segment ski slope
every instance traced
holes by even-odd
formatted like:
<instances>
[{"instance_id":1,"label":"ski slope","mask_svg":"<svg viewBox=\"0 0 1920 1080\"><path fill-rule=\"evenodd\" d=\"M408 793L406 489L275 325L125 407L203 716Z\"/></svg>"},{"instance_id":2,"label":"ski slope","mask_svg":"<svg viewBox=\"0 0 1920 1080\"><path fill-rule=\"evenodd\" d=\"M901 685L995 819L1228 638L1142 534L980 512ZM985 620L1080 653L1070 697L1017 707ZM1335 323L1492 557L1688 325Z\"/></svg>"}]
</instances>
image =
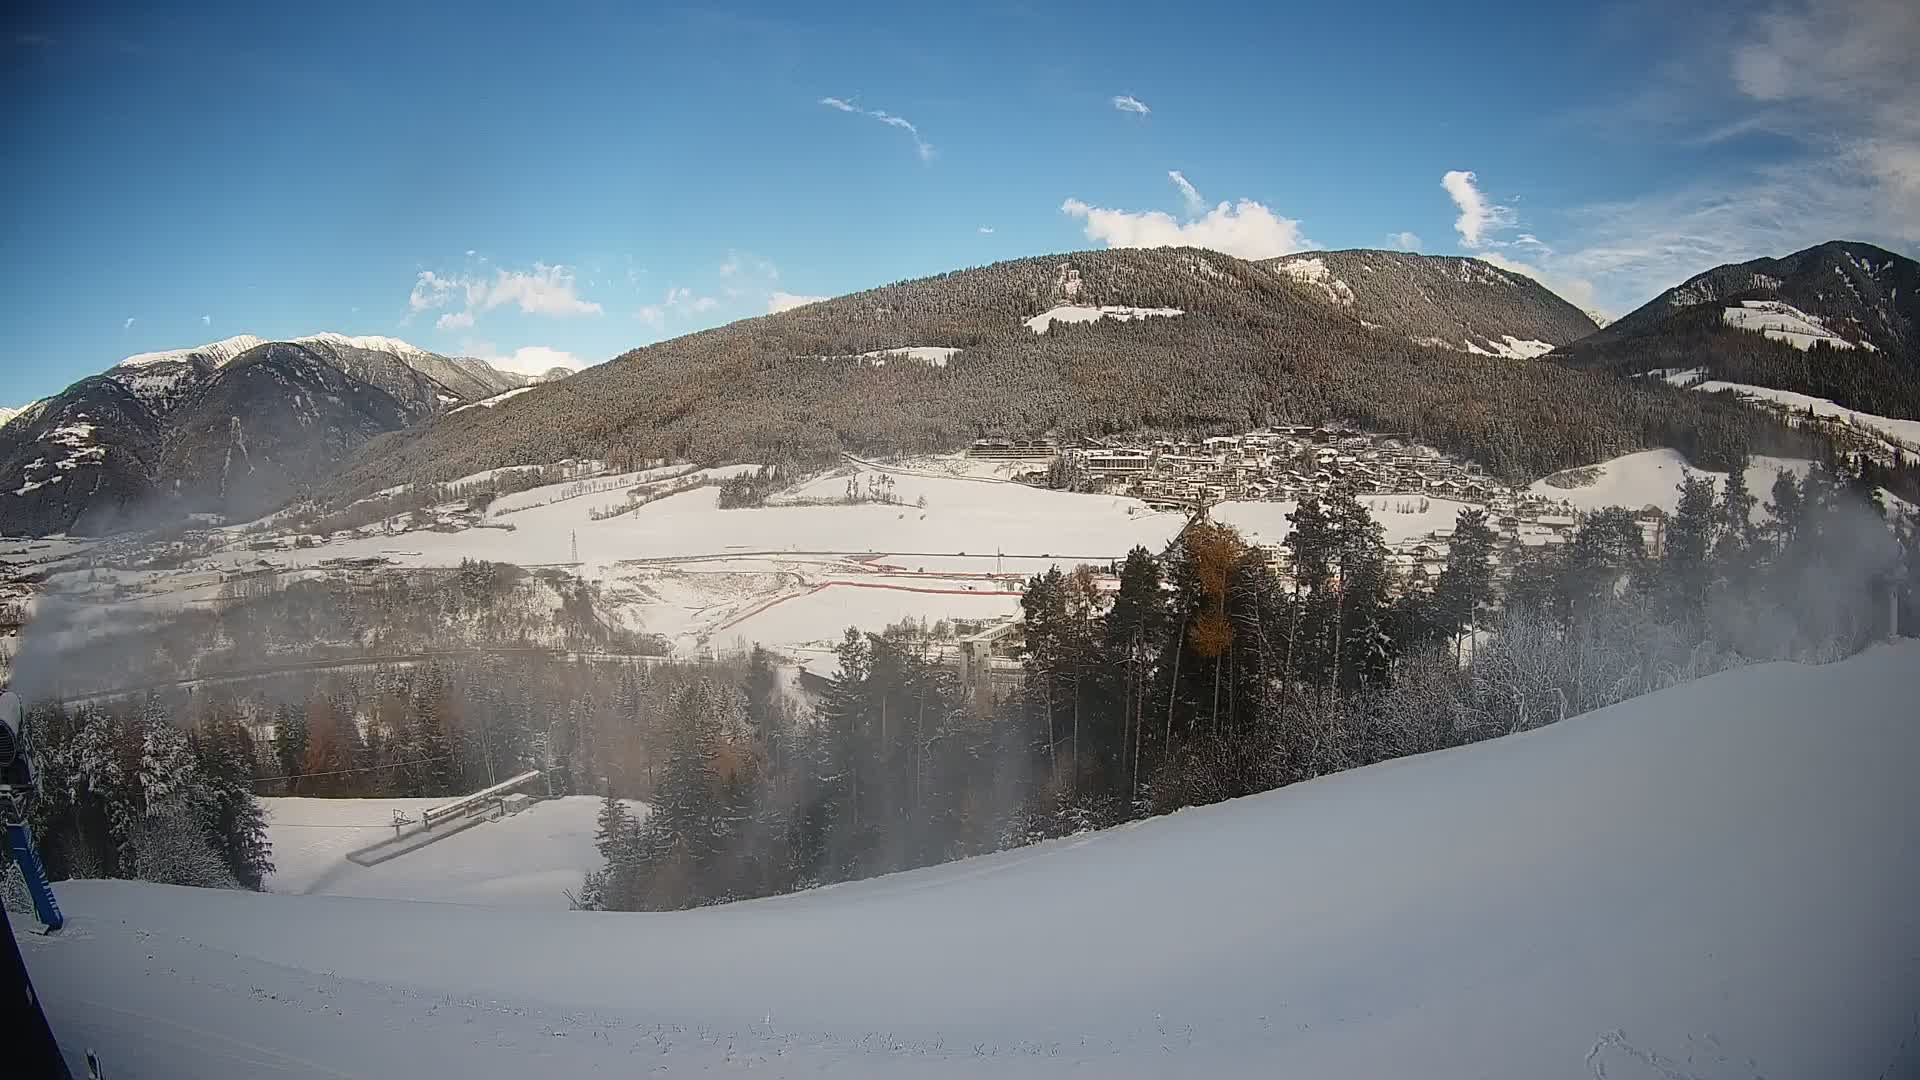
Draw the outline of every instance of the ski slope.
<instances>
[{"instance_id":1,"label":"ski slope","mask_svg":"<svg viewBox=\"0 0 1920 1080\"><path fill-rule=\"evenodd\" d=\"M601 863L594 842L600 799L585 795L539 802L516 815L482 823L403 856L369 867L347 861L347 853L392 837L395 810L417 823L423 810L448 803L450 798L374 799L264 798L275 870L267 885L272 892L467 903L540 910L568 910L567 892L577 893L584 875Z\"/></svg>"},{"instance_id":2,"label":"ski slope","mask_svg":"<svg viewBox=\"0 0 1920 1080\"><path fill-rule=\"evenodd\" d=\"M458 905L200 891L124 882L64 882L69 930L22 943L54 1027L73 1053L94 1046L120 1078L331 1077L795 1076L1591 1078L1622 1080L1912 1076L1920 1067L1919 787L1911 783L1920 737L1910 706L1920 642L1904 641L1825 668L1782 664L1740 669L1505 740L1404 760L1115 830L789 897L672 914L537 913Z\"/></svg>"}]
</instances>

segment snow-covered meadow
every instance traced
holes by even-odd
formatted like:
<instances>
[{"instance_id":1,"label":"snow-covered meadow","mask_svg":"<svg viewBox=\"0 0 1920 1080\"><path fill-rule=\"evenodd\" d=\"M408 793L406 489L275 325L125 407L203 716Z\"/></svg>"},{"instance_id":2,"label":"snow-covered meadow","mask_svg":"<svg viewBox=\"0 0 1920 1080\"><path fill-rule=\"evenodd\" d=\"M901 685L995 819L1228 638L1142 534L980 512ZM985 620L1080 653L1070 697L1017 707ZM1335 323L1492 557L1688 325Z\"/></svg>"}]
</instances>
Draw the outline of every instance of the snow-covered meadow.
<instances>
[{"instance_id":1,"label":"snow-covered meadow","mask_svg":"<svg viewBox=\"0 0 1920 1080\"><path fill-rule=\"evenodd\" d=\"M275 869L266 886L272 892L462 903L535 910L568 910L567 892L577 893L584 875L601 863L593 841L600 800L585 795L536 802L518 814L483 822L393 860L366 867L347 860L346 854L392 837L395 812L417 823L423 810L448 803L448 798L382 799L263 798L266 813Z\"/></svg>"}]
</instances>

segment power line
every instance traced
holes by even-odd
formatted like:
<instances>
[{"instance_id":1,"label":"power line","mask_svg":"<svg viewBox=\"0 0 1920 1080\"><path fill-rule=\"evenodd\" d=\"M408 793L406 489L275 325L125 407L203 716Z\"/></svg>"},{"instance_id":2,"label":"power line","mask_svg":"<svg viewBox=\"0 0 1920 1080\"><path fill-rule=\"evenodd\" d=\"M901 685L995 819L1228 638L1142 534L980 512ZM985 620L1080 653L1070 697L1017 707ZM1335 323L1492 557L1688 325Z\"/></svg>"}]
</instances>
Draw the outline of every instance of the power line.
<instances>
[{"instance_id":1,"label":"power line","mask_svg":"<svg viewBox=\"0 0 1920 1080\"><path fill-rule=\"evenodd\" d=\"M457 755L448 754L441 756L355 768L310 773L292 774L254 779L253 784L317 777L344 775L410 765L433 763L452 759Z\"/></svg>"}]
</instances>

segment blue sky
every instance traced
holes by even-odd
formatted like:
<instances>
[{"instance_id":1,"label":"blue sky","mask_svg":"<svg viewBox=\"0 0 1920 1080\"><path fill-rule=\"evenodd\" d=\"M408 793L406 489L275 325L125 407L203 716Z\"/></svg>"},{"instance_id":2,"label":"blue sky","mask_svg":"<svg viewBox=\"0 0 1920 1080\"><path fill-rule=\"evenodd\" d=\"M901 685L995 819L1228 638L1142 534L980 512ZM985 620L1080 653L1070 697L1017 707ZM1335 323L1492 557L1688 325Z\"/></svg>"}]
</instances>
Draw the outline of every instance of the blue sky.
<instances>
[{"instance_id":1,"label":"blue sky","mask_svg":"<svg viewBox=\"0 0 1920 1080\"><path fill-rule=\"evenodd\" d=\"M1011 257L1100 246L1193 241L1254 257L1310 247L1395 246L1480 256L1529 270L1578 303L1618 314L1704 267L1847 236L1914 253L1920 245L1920 7L1900 0L1823 0L1771 8L1742 4L1677 13L1664 2L1552 11L1561 5L1244 5L1013 4L684 7L549 4L509 9L346 4L81 12L50 4L13 12L0 42L5 217L0 286L0 404L24 404L131 354L248 333L280 338L325 330L390 336L529 368L601 362L628 348L814 297Z\"/></svg>"}]
</instances>

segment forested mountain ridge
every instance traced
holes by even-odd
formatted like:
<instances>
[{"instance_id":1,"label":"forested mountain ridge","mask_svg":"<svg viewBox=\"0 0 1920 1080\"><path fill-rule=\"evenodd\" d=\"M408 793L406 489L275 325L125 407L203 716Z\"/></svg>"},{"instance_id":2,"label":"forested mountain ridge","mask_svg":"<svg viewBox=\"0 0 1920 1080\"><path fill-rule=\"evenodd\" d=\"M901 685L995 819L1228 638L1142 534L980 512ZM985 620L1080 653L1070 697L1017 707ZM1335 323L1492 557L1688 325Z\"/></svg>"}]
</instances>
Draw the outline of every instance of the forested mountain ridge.
<instances>
[{"instance_id":1,"label":"forested mountain ridge","mask_svg":"<svg viewBox=\"0 0 1920 1080\"><path fill-rule=\"evenodd\" d=\"M392 339L321 335L275 343L244 335L194 348L134 356L21 412L0 429L0 533L90 532L192 512L246 515L262 512L329 476L336 465L372 436L402 428L443 410L527 384L525 378L471 358L449 359Z\"/></svg>"},{"instance_id":2,"label":"forested mountain ridge","mask_svg":"<svg viewBox=\"0 0 1920 1080\"><path fill-rule=\"evenodd\" d=\"M1416 344L1401 334L1368 329L1361 317L1270 268L1210 251L1177 248L1100 250L1022 259L890 285L650 345L486 410L467 410L406 433L379 438L355 458L330 494L345 499L409 480L448 480L489 468L542 463L569 456L629 460L674 456L700 462L829 460L840 454L951 450L986 435L1100 436L1156 430L1235 430L1275 421L1342 420L1415 438L1479 460L1501 475L1521 479L1651 446L1670 446L1718 463L1743 445L1756 452L1783 451L1784 430L1731 405L1661 386L1626 386L1607 376ZM1510 287L1517 302L1552 314L1551 321L1506 323L1541 340L1563 340L1591 324L1572 306L1547 304L1530 283ZM936 365L906 359L878 364L866 353L917 346L960 350ZM1037 334L1027 322L1062 305L1075 305L1084 321L1055 320ZM1130 318L1092 316L1100 304L1180 312Z\"/></svg>"},{"instance_id":3,"label":"forested mountain ridge","mask_svg":"<svg viewBox=\"0 0 1920 1080\"><path fill-rule=\"evenodd\" d=\"M1596 324L1587 314L1532 279L1476 259L1368 249L1316 251L1265 260L1260 263L1315 297L1349 312L1369 329L1437 347L1516 358L1531 358L1595 332Z\"/></svg>"},{"instance_id":4,"label":"forested mountain ridge","mask_svg":"<svg viewBox=\"0 0 1920 1080\"><path fill-rule=\"evenodd\" d=\"M1719 266L1687 280L1596 333L1556 352L1553 358L1571 367L1631 374L1661 369L1702 369L1709 377L1826 397L1850 408L1899 418L1920 418L1920 263L1869 244L1834 240L1787 256Z\"/></svg>"}]
</instances>

